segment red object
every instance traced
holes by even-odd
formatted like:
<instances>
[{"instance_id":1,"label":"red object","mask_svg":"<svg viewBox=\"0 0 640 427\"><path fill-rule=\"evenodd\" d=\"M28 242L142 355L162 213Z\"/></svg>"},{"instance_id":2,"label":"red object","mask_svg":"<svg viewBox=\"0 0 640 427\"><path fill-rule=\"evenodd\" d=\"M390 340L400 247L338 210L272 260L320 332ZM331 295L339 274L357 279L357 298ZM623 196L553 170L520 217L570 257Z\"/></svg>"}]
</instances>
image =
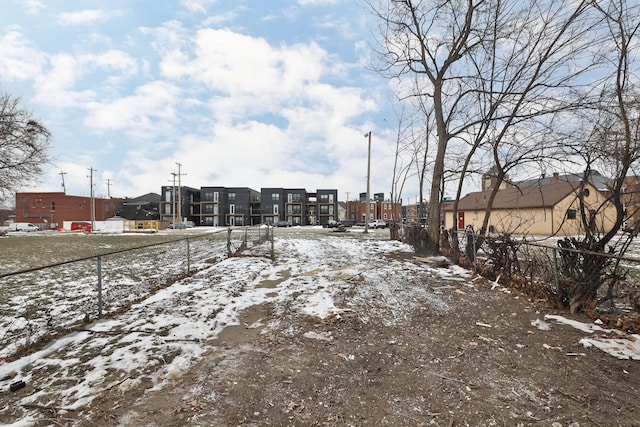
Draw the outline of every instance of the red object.
<instances>
[{"instance_id":1,"label":"red object","mask_svg":"<svg viewBox=\"0 0 640 427\"><path fill-rule=\"evenodd\" d=\"M457 229L461 230L465 228L465 223L464 212L458 212L458 224Z\"/></svg>"},{"instance_id":2,"label":"red object","mask_svg":"<svg viewBox=\"0 0 640 427\"><path fill-rule=\"evenodd\" d=\"M91 223L87 222L83 222L77 221L79 222L72 222L71 225L71 231L83 231L89 233L93 230L92 229Z\"/></svg>"}]
</instances>

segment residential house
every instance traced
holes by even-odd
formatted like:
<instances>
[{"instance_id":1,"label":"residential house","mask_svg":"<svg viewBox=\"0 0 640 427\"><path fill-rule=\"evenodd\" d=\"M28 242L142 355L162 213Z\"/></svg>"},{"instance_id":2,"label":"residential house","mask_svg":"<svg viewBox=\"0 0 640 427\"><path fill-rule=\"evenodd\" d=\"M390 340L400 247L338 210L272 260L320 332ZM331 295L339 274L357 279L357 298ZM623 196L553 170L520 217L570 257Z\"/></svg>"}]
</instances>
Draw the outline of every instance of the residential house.
<instances>
[{"instance_id":1,"label":"residential house","mask_svg":"<svg viewBox=\"0 0 640 427\"><path fill-rule=\"evenodd\" d=\"M549 184L531 185L521 188L511 187L502 189L497 192L491 211L488 231L538 235L558 235L562 236L580 234L584 232L583 224L579 217L579 194L581 187L580 182L569 182L561 180L556 176ZM455 221L459 230L470 226L477 230L481 228L491 191L482 191L469 194L459 200L457 218L453 218L452 204L446 203L443 208L445 215L445 228L451 228ZM613 206L605 203L606 195L589 182L584 188L584 201L589 211L589 226L602 230L610 230L616 215Z\"/></svg>"},{"instance_id":2,"label":"residential house","mask_svg":"<svg viewBox=\"0 0 640 427\"><path fill-rule=\"evenodd\" d=\"M624 205L626 218L623 227L629 230L635 230L640 229L640 177L636 176L630 176L625 178L622 190L623 192L622 197L622 201Z\"/></svg>"},{"instance_id":3,"label":"residential house","mask_svg":"<svg viewBox=\"0 0 640 427\"><path fill-rule=\"evenodd\" d=\"M121 209L116 212L116 216L129 220L143 221L154 220L156 221L160 219L160 207L161 195L156 193L149 193L135 198L124 198Z\"/></svg>"}]
</instances>

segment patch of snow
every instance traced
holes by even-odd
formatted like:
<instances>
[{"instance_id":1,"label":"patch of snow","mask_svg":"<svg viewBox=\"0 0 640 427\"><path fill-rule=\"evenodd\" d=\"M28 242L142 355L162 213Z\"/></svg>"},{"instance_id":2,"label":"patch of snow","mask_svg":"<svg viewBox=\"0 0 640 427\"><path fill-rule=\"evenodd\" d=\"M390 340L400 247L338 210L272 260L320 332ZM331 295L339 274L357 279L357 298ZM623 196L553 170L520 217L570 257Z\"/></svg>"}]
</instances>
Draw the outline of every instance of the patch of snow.
<instances>
[{"instance_id":1,"label":"patch of snow","mask_svg":"<svg viewBox=\"0 0 640 427\"><path fill-rule=\"evenodd\" d=\"M615 338L597 337L579 339L579 343L587 348L592 347L598 348L606 353L619 359L623 359L640 360L640 335L637 334L625 335L619 330L603 328L599 325L580 322L556 315L546 315L544 319L551 319L563 324L571 326L583 332L591 334L595 332L600 332L619 335Z\"/></svg>"}]
</instances>

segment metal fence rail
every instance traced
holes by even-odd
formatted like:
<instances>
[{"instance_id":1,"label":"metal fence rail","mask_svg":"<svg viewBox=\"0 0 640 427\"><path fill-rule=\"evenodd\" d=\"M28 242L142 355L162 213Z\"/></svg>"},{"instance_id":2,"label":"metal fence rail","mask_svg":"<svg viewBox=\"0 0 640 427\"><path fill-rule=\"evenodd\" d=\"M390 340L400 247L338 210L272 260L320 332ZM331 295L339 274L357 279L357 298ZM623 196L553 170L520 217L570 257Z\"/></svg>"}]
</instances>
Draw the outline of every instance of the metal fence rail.
<instances>
[{"instance_id":1,"label":"metal fence rail","mask_svg":"<svg viewBox=\"0 0 640 427\"><path fill-rule=\"evenodd\" d=\"M0 274L0 358L6 358L27 349L35 343L46 341L87 322L125 310L129 305L146 297L155 291L197 271L211 266L231 256L238 256L245 250L256 251L266 257L272 256L272 245L267 244L273 237L273 233L256 227L237 227L215 233L192 234L166 241L107 251L96 254Z\"/></svg>"},{"instance_id":2,"label":"metal fence rail","mask_svg":"<svg viewBox=\"0 0 640 427\"><path fill-rule=\"evenodd\" d=\"M530 293L563 299L560 283L567 278L565 271L578 267L582 257L589 256L606 262L602 272L584 272L586 282L574 282L572 286L590 286L588 282L602 280L603 285L598 287L596 309L601 313L613 316L620 315L627 316L640 314L640 258L561 247L551 240L544 244L522 240L499 239L485 239L478 249L474 265L489 267L498 275L508 278L515 278L521 282L519 286ZM564 301L554 301L560 305Z\"/></svg>"}]
</instances>

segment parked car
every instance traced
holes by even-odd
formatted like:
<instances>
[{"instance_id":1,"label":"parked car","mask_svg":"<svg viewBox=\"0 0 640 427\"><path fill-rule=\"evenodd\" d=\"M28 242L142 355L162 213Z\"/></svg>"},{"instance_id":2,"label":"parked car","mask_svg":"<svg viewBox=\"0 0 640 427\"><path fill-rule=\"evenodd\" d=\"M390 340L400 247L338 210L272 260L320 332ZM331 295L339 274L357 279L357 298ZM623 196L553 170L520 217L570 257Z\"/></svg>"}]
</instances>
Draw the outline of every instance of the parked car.
<instances>
[{"instance_id":1,"label":"parked car","mask_svg":"<svg viewBox=\"0 0 640 427\"><path fill-rule=\"evenodd\" d=\"M351 220L342 220L340 223L345 227L352 227L355 223L355 221Z\"/></svg>"},{"instance_id":2,"label":"parked car","mask_svg":"<svg viewBox=\"0 0 640 427\"><path fill-rule=\"evenodd\" d=\"M273 225L276 227L289 227L292 225L289 222L285 221L278 221Z\"/></svg>"},{"instance_id":3,"label":"parked car","mask_svg":"<svg viewBox=\"0 0 640 427\"><path fill-rule=\"evenodd\" d=\"M37 231L41 230L35 225L30 223L18 222L14 222L9 225L8 231L21 231L26 232Z\"/></svg>"},{"instance_id":4,"label":"parked car","mask_svg":"<svg viewBox=\"0 0 640 427\"><path fill-rule=\"evenodd\" d=\"M335 228L339 226L340 224L340 223L334 220L329 220L327 223L323 224L323 228Z\"/></svg>"},{"instance_id":5,"label":"parked car","mask_svg":"<svg viewBox=\"0 0 640 427\"><path fill-rule=\"evenodd\" d=\"M192 221L185 221L183 222L170 224L167 228L170 229L182 229L193 228L196 224Z\"/></svg>"},{"instance_id":6,"label":"parked car","mask_svg":"<svg viewBox=\"0 0 640 427\"><path fill-rule=\"evenodd\" d=\"M376 229L379 228L385 228L387 227L387 223L383 220L377 219L379 220L375 220L369 223L369 227L372 228Z\"/></svg>"}]
</instances>

